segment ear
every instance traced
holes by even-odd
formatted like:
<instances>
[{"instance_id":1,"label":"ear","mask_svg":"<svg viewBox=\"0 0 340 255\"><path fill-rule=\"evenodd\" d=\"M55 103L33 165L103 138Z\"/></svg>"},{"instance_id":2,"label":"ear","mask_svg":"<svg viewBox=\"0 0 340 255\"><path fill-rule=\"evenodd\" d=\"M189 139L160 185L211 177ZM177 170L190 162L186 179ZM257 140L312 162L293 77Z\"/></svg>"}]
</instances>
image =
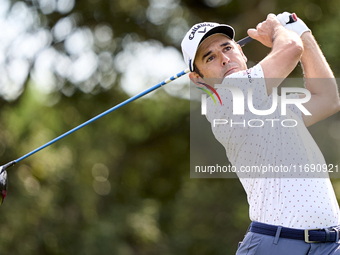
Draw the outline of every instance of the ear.
<instances>
[{"instance_id":1,"label":"ear","mask_svg":"<svg viewBox=\"0 0 340 255\"><path fill-rule=\"evenodd\" d=\"M241 47L238 43L237 45L241 53L243 58L245 61L246 63L247 61L247 57L245 56Z\"/></svg>"},{"instance_id":2,"label":"ear","mask_svg":"<svg viewBox=\"0 0 340 255\"><path fill-rule=\"evenodd\" d=\"M202 83L204 83L204 81L200 76L200 75L195 72L190 72L189 75L190 80L195 83L198 87L205 88L205 86L201 84L200 85L200 81Z\"/></svg>"}]
</instances>

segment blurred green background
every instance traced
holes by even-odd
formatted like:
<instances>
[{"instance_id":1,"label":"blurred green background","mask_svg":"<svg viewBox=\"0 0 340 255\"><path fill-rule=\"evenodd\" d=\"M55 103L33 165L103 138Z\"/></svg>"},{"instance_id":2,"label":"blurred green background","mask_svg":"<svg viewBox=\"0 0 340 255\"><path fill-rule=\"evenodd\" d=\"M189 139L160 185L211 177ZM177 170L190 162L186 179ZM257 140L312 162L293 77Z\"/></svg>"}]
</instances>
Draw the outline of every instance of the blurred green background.
<instances>
[{"instance_id":1,"label":"blurred green background","mask_svg":"<svg viewBox=\"0 0 340 255\"><path fill-rule=\"evenodd\" d=\"M246 196L238 179L190 179L190 125L189 78L185 77L148 96L126 106L67 137L55 144L20 162L8 171L9 183L8 196L0 209L0 254L116 254L120 255L185 254L235 254L238 241L242 239L249 223ZM180 52L180 43L187 30L195 23L205 21L228 23L236 28L236 40L246 37L246 30L264 20L268 13L296 12L312 30L337 77L340 72L340 53L339 42L340 0L325 1L219 0L34 0L28 1L0 0L0 165L4 164L23 155L133 95L185 69ZM338 114L311 129L328 163L338 162L340 151L340 118ZM243 48L251 66L260 61L270 50L254 42ZM340 183L338 179L332 179L337 196L340 197ZM301 76L301 69L297 68L292 75L297 77Z\"/></svg>"}]
</instances>

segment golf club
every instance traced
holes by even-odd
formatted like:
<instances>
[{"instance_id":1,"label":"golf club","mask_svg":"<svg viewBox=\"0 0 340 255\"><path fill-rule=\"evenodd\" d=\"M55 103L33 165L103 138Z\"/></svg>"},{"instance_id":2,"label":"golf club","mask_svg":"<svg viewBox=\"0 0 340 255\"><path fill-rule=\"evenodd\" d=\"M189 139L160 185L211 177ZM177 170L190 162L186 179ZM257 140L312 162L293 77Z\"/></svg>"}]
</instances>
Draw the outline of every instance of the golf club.
<instances>
[{"instance_id":1,"label":"golf club","mask_svg":"<svg viewBox=\"0 0 340 255\"><path fill-rule=\"evenodd\" d=\"M2 204L7 194L7 174L6 170L22 160L32 155L45 148L67 136L76 131L84 127L102 117L133 101L175 80L181 77L190 72L189 68L182 71L171 77L136 95L130 98L115 106L100 114L87 121L72 129L52 140L32 151L19 158L8 163L0 167L0 190L1 192L0 205ZM250 42L254 40L248 36L236 42L242 47ZM286 24L294 22L298 19L297 18L295 12L290 17L290 21Z\"/></svg>"}]
</instances>

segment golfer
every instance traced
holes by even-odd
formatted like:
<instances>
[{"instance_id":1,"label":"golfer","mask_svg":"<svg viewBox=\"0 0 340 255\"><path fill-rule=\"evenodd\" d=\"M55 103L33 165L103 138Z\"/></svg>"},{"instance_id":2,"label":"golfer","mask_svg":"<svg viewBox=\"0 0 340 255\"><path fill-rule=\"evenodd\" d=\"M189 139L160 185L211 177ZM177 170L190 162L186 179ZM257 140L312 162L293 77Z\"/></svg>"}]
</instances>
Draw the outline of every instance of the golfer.
<instances>
[{"instance_id":1,"label":"golfer","mask_svg":"<svg viewBox=\"0 0 340 255\"><path fill-rule=\"evenodd\" d=\"M254 67L247 69L247 59L241 48L234 40L234 30L231 26L207 22L196 24L187 33L181 44L184 58L191 71L188 77L199 86L218 87L216 90L223 104L217 106L208 98L206 118L212 123L212 130L216 138L225 148L228 159L237 170L244 166L291 166L300 167L327 164L320 150L306 128L311 125L339 111L340 107L337 86L331 69L310 30L300 18L294 23L288 24L290 13L285 12L276 16L270 13L264 22L259 23L255 29L248 29L248 35L271 49L270 53ZM276 173L272 176L261 178L249 178L253 175L237 174L246 192L249 205L249 215L252 222L243 240L239 245L236 255L251 254L295 254L340 254L339 232L340 228L340 215L339 206L327 172L322 178L313 173L297 176L292 173ZM273 91L293 70L300 60L307 93L301 94L292 93L286 97L295 102L305 102L301 104L287 104L286 114L282 114L279 107L269 116L257 116L245 103L243 114L233 114L235 98L230 88L232 86L247 99L248 93L252 92L253 108L260 110L270 109L274 98ZM268 118L278 120L268 125L254 127L246 124L248 119L262 119ZM235 125L213 125L214 119L226 119ZM289 127L279 124L288 119L296 123ZM229 85L229 88L219 87L215 84Z\"/></svg>"}]
</instances>

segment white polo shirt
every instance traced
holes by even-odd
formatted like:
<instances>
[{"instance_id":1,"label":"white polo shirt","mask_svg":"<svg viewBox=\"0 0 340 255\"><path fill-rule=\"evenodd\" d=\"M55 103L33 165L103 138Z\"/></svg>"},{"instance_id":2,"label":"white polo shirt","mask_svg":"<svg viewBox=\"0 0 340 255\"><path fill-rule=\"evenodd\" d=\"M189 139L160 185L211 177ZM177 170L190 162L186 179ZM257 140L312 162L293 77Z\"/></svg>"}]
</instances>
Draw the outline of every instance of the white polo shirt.
<instances>
[{"instance_id":1,"label":"white polo shirt","mask_svg":"<svg viewBox=\"0 0 340 255\"><path fill-rule=\"evenodd\" d=\"M283 116L280 109L280 100L278 100L279 107L272 114L265 116L260 116L251 112L245 102L244 115L233 115L233 96L229 88L218 88L217 91L221 98L223 105L215 105L213 100L207 99L207 118L211 123L213 133L217 140L224 146L228 158L232 165L236 167L239 178L246 192L249 205L250 220L270 224L302 229L313 228L321 228L340 225L340 215L339 208L334 191L327 173L322 175L304 171L304 166L314 166L326 164L325 160L320 150L304 124L302 118L302 114L299 108L292 104L287 104L287 114ZM229 75L223 80L223 84L237 87L242 91L246 101L248 94L248 88L251 88L254 108L260 110L270 109L273 103L273 95L267 95L263 71L259 64L250 69ZM253 165L260 169L284 166L286 171L290 166L290 171L286 172L281 171L275 172L271 175L263 175L262 173L240 172L241 168L246 166L250 169ZM213 124L216 119L228 120L228 124L219 125ZM298 98L298 94L293 94L288 98Z\"/></svg>"}]
</instances>

